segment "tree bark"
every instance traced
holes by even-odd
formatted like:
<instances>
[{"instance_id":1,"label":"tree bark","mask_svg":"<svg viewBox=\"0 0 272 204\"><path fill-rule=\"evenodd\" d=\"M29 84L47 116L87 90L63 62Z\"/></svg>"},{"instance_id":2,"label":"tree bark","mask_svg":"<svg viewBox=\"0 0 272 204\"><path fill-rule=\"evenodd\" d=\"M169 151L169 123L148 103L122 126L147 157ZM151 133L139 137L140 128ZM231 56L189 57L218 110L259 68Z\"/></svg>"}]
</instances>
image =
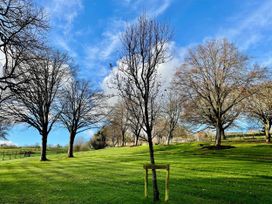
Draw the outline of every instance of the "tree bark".
<instances>
[{"instance_id":1,"label":"tree bark","mask_svg":"<svg viewBox=\"0 0 272 204\"><path fill-rule=\"evenodd\" d=\"M155 201L159 201L159 193L157 181L156 170L154 169L152 169L152 176L153 192L153 200ZM155 165L154 152L153 144L152 140L152 136L150 132L148 135L149 150L150 154L150 161L152 165Z\"/></svg>"},{"instance_id":2,"label":"tree bark","mask_svg":"<svg viewBox=\"0 0 272 204\"><path fill-rule=\"evenodd\" d=\"M221 146L222 135L223 137L224 134L224 130L221 125L218 125L216 128L216 138L215 145L219 150Z\"/></svg>"},{"instance_id":3,"label":"tree bark","mask_svg":"<svg viewBox=\"0 0 272 204\"><path fill-rule=\"evenodd\" d=\"M122 131L122 147L125 146L125 132Z\"/></svg>"},{"instance_id":4,"label":"tree bark","mask_svg":"<svg viewBox=\"0 0 272 204\"><path fill-rule=\"evenodd\" d=\"M223 140L226 140L226 136L224 131L223 128L221 133Z\"/></svg>"},{"instance_id":5,"label":"tree bark","mask_svg":"<svg viewBox=\"0 0 272 204\"><path fill-rule=\"evenodd\" d=\"M71 130L70 137L69 145L68 152L68 157L70 158L74 157L73 152L73 148L75 136L76 134L72 131Z\"/></svg>"},{"instance_id":6,"label":"tree bark","mask_svg":"<svg viewBox=\"0 0 272 204\"><path fill-rule=\"evenodd\" d=\"M172 139L173 135L172 131L173 132L174 131L170 130L168 136L167 141L167 145L169 145Z\"/></svg>"},{"instance_id":7,"label":"tree bark","mask_svg":"<svg viewBox=\"0 0 272 204\"><path fill-rule=\"evenodd\" d=\"M270 133L271 125L269 121L267 121L264 128L265 129L266 141L268 143L272 142L271 141L271 134Z\"/></svg>"},{"instance_id":8,"label":"tree bark","mask_svg":"<svg viewBox=\"0 0 272 204\"><path fill-rule=\"evenodd\" d=\"M48 135L46 131L43 131L42 136L42 141L41 156L40 161L47 161L46 153L47 147L47 139Z\"/></svg>"},{"instance_id":9,"label":"tree bark","mask_svg":"<svg viewBox=\"0 0 272 204\"><path fill-rule=\"evenodd\" d=\"M134 145L137 146L138 146L139 135L137 134L135 134L135 138Z\"/></svg>"}]
</instances>

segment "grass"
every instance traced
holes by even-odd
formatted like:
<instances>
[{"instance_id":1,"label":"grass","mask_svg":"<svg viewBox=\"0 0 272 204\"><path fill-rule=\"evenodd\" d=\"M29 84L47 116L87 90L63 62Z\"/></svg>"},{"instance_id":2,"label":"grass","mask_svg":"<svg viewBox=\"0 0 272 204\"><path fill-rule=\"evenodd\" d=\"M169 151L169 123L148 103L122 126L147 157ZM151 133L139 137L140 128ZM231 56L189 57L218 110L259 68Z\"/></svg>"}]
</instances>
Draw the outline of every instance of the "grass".
<instances>
[{"instance_id":1,"label":"grass","mask_svg":"<svg viewBox=\"0 0 272 204\"><path fill-rule=\"evenodd\" d=\"M144 186L144 176L143 163L148 163L148 146L135 147L113 148L101 150L76 153L75 158L68 159L65 154L50 155L50 162L40 162L37 157L0 161L0 203L98 203L152 203L152 193L150 187L149 198L145 200L143 196ZM156 157L157 163L170 163L170 203L272 203L272 148L271 144L243 143L226 143L236 148L220 150L211 150L202 146L198 143L182 144L167 146L156 146ZM161 200L164 196L164 185L165 171L159 171L158 175Z\"/></svg>"}]
</instances>

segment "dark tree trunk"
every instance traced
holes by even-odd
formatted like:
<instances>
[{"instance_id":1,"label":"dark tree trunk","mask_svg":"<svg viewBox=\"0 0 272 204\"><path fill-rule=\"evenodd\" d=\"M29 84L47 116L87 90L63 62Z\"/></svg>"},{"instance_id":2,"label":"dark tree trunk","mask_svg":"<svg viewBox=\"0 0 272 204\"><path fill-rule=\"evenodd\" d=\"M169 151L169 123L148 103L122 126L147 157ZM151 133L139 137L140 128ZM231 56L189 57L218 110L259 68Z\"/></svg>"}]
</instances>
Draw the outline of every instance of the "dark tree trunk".
<instances>
[{"instance_id":1,"label":"dark tree trunk","mask_svg":"<svg viewBox=\"0 0 272 204\"><path fill-rule=\"evenodd\" d=\"M270 122L267 122L265 125L264 129L265 129L266 142L269 143L271 142L271 136L270 132L271 126Z\"/></svg>"},{"instance_id":2,"label":"dark tree trunk","mask_svg":"<svg viewBox=\"0 0 272 204\"><path fill-rule=\"evenodd\" d=\"M171 130L170 129L167 140L167 145L169 145L172 139L173 135L173 131Z\"/></svg>"},{"instance_id":3,"label":"dark tree trunk","mask_svg":"<svg viewBox=\"0 0 272 204\"><path fill-rule=\"evenodd\" d=\"M41 156L40 160L43 161L47 161L46 153L47 147L47 139L48 135L46 131L45 130L42 134L42 145L41 152Z\"/></svg>"},{"instance_id":4,"label":"dark tree trunk","mask_svg":"<svg viewBox=\"0 0 272 204\"><path fill-rule=\"evenodd\" d=\"M122 146L125 146L125 132L122 131Z\"/></svg>"},{"instance_id":5,"label":"dark tree trunk","mask_svg":"<svg viewBox=\"0 0 272 204\"><path fill-rule=\"evenodd\" d=\"M156 170L154 169L152 169L152 176L153 192L153 200L155 201L159 201L159 193L157 181ZM149 150L150 154L150 160L151 164L155 165L154 152L153 144L152 140L152 136L150 132L148 135Z\"/></svg>"},{"instance_id":6,"label":"dark tree trunk","mask_svg":"<svg viewBox=\"0 0 272 204\"><path fill-rule=\"evenodd\" d=\"M135 134L135 138L134 143L135 146L138 146L139 135L137 134Z\"/></svg>"},{"instance_id":7,"label":"dark tree trunk","mask_svg":"<svg viewBox=\"0 0 272 204\"><path fill-rule=\"evenodd\" d=\"M68 157L70 158L74 157L73 152L74 152L73 149L74 141L76 134L72 131L71 130L70 137L69 145L68 152Z\"/></svg>"},{"instance_id":8,"label":"dark tree trunk","mask_svg":"<svg viewBox=\"0 0 272 204\"><path fill-rule=\"evenodd\" d=\"M218 125L216 128L216 136L215 145L219 150L221 146L222 135L223 137L224 134L224 130L221 125Z\"/></svg>"},{"instance_id":9,"label":"dark tree trunk","mask_svg":"<svg viewBox=\"0 0 272 204\"><path fill-rule=\"evenodd\" d=\"M226 136L224 130L222 128L222 133L221 133L223 140L226 140Z\"/></svg>"}]
</instances>

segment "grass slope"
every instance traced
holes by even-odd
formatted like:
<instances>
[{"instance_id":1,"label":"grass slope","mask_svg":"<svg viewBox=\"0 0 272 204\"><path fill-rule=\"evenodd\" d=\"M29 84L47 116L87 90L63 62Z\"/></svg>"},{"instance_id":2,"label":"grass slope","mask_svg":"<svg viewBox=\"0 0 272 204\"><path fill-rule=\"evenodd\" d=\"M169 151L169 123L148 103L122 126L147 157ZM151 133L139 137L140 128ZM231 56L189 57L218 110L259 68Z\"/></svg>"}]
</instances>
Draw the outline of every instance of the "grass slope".
<instances>
[{"instance_id":1,"label":"grass slope","mask_svg":"<svg viewBox=\"0 0 272 204\"><path fill-rule=\"evenodd\" d=\"M112 148L101 150L77 153L75 158L67 159L64 154L50 156L51 162L40 162L37 157L12 160L8 161L0 161L0 203L97 203L150 203L152 195L150 187L149 197L146 201L143 197L144 185L144 171L142 165L148 162L148 146L136 147ZM157 163L170 163L170 203L272 203L272 153L272 145L245 143L231 144L237 148L218 150L204 149L197 143L166 146L156 146L156 157ZM165 171L158 172L161 196L163 200Z\"/></svg>"}]
</instances>

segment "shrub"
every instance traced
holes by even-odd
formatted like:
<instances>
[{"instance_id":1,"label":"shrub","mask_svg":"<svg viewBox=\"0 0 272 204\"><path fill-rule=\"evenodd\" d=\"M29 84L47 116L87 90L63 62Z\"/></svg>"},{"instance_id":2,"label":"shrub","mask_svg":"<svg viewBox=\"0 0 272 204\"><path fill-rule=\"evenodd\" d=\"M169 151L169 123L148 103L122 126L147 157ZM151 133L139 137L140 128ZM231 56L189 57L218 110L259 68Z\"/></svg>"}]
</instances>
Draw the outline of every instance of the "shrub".
<instances>
[{"instance_id":1,"label":"shrub","mask_svg":"<svg viewBox=\"0 0 272 204\"><path fill-rule=\"evenodd\" d=\"M100 131L94 135L90 142L91 147L95 149L102 149L106 147L107 145L106 140L106 136Z\"/></svg>"}]
</instances>

